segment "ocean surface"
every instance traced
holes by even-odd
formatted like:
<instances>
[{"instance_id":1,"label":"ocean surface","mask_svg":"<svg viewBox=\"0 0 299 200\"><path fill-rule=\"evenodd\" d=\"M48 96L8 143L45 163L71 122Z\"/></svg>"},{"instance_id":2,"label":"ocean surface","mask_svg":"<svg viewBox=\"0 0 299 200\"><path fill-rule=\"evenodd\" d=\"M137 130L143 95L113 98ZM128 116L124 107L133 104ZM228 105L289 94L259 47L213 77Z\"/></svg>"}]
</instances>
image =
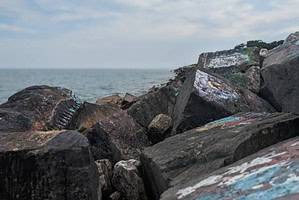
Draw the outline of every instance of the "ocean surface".
<instances>
[{"instance_id":1,"label":"ocean surface","mask_svg":"<svg viewBox=\"0 0 299 200\"><path fill-rule=\"evenodd\" d=\"M0 69L0 103L5 102L9 96L29 86L36 85L45 85L65 87L72 90L80 99L91 102L95 102L97 98L113 94L123 94L127 92L136 95L140 95L146 92L150 88L155 85L158 85L166 82L169 78L173 77L173 73L168 69L92 69Z\"/></svg>"}]
</instances>

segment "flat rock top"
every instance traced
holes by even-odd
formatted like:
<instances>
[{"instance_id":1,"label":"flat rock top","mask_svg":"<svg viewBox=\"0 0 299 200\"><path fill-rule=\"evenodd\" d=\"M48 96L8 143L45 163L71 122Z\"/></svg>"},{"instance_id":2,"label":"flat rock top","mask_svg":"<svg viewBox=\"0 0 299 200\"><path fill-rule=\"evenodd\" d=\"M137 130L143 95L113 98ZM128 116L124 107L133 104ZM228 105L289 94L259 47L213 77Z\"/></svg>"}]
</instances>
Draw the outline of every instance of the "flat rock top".
<instances>
[{"instance_id":1,"label":"flat rock top","mask_svg":"<svg viewBox=\"0 0 299 200\"><path fill-rule=\"evenodd\" d=\"M276 199L299 199L299 176L298 172L299 164L299 136L281 143L277 144L239 161L229 166L219 170L209 175L198 180L192 180L183 187L170 189L162 195L162 200L179 199L189 200L193 199L200 200L242 199L246 200L257 199L261 200Z\"/></svg>"},{"instance_id":2,"label":"flat rock top","mask_svg":"<svg viewBox=\"0 0 299 200\"><path fill-rule=\"evenodd\" d=\"M87 139L79 133L75 131L49 131L45 132L38 131L34 132L24 132L2 133L0 131L0 153L2 152L30 150L38 149L43 147L47 147L49 149L69 149L79 147L87 147L88 143Z\"/></svg>"}]
</instances>

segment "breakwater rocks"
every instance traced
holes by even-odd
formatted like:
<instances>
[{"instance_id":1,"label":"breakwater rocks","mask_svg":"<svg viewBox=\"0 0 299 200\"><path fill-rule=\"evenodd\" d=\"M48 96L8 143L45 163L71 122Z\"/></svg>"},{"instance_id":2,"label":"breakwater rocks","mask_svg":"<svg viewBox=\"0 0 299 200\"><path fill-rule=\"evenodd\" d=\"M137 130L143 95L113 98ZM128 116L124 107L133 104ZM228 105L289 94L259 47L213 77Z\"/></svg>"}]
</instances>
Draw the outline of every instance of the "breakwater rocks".
<instances>
[{"instance_id":1,"label":"breakwater rocks","mask_svg":"<svg viewBox=\"0 0 299 200\"><path fill-rule=\"evenodd\" d=\"M245 44L238 45L234 49L200 54L198 63L183 67L175 70L176 76L163 85L151 88L147 93L137 97L130 94L122 96L114 95L98 99L95 103L81 102L69 89L46 86L33 86L16 93L0 106L0 200L7 200L78 200L171 200L182 199L186 200L247 199L299 199L298 155L299 117L299 31L287 37L285 41L267 43L260 41L250 41Z\"/></svg>"}]
</instances>

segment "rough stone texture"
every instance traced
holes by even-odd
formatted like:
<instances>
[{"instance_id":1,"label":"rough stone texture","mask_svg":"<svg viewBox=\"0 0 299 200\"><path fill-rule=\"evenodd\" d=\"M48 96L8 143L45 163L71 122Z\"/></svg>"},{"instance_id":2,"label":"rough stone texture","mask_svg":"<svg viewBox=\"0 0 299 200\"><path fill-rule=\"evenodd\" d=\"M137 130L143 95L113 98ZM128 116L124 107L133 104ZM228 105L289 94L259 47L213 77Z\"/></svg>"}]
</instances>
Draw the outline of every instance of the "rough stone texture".
<instances>
[{"instance_id":1,"label":"rough stone texture","mask_svg":"<svg viewBox=\"0 0 299 200\"><path fill-rule=\"evenodd\" d=\"M96 103L101 105L104 104L120 105L122 101L122 97L118 95L113 95L105 97L102 98L98 98L96 101Z\"/></svg>"},{"instance_id":2,"label":"rough stone texture","mask_svg":"<svg viewBox=\"0 0 299 200\"><path fill-rule=\"evenodd\" d=\"M198 67L203 68L218 68L234 66L249 65L254 65L259 64L259 52L258 48L254 47L249 47L251 48L237 48L229 50L220 51L214 52L202 53L199 57L198 63Z\"/></svg>"},{"instance_id":3,"label":"rough stone texture","mask_svg":"<svg viewBox=\"0 0 299 200\"><path fill-rule=\"evenodd\" d=\"M260 67L258 66L252 66L245 72L246 88L251 91L257 94L258 94L260 90L261 80Z\"/></svg>"},{"instance_id":4,"label":"rough stone texture","mask_svg":"<svg viewBox=\"0 0 299 200\"><path fill-rule=\"evenodd\" d=\"M122 109L127 109L131 106L137 101L137 97L131 94L127 93L126 93L122 99L121 106Z\"/></svg>"},{"instance_id":5,"label":"rough stone texture","mask_svg":"<svg viewBox=\"0 0 299 200\"><path fill-rule=\"evenodd\" d=\"M64 88L44 86L33 86L25 89L17 93L10 97L6 103L0 105L0 131L8 131L12 132L17 131L38 130L61 129L66 128L71 120L74 114L78 108L80 103L78 101L72 94L71 91Z\"/></svg>"},{"instance_id":6,"label":"rough stone texture","mask_svg":"<svg viewBox=\"0 0 299 200\"><path fill-rule=\"evenodd\" d=\"M236 87L218 76L200 70L196 70L190 73L182 87L181 92L177 98L173 116L174 124L172 134L182 132L207 123L214 120L240 112L245 111L268 112L272 112L275 110L267 102L248 90Z\"/></svg>"},{"instance_id":7,"label":"rough stone texture","mask_svg":"<svg viewBox=\"0 0 299 200\"><path fill-rule=\"evenodd\" d=\"M114 167L114 169L112 181L115 188L128 200L146 200L147 198L145 193L144 184L142 179L140 176L138 169L140 166L140 161L135 160L131 159L132 160L123 161L119 161Z\"/></svg>"},{"instance_id":8,"label":"rough stone texture","mask_svg":"<svg viewBox=\"0 0 299 200\"><path fill-rule=\"evenodd\" d=\"M63 200L67 199L80 200L101 200L101 193L98 184L98 176L95 164L89 149L88 140L78 132L74 131L53 131L49 132L36 132L0 133L0 200L15 200L19 199L34 200L46 199L53 200Z\"/></svg>"},{"instance_id":9,"label":"rough stone texture","mask_svg":"<svg viewBox=\"0 0 299 200\"><path fill-rule=\"evenodd\" d=\"M103 198L107 198L112 191L112 186L111 182L112 176L112 166L111 162L107 159L101 159L103 160L99 160L95 161L96 164L98 169L99 175L99 182L100 184L103 197Z\"/></svg>"},{"instance_id":10,"label":"rough stone texture","mask_svg":"<svg viewBox=\"0 0 299 200\"><path fill-rule=\"evenodd\" d=\"M247 157L227 167L223 168L203 177L192 179L185 184L177 186L163 193L161 200L172 200L176 199L187 200L206 200L247 199L249 200L254 199L264 200L275 199L285 200L290 199L299 199L299 177L298 173L299 163L299 138L297 137L287 141L274 145L255 154Z\"/></svg>"},{"instance_id":11,"label":"rough stone texture","mask_svg":"<svg viewBox=\"0 0 299 200\"><path fill-rule=\"evenodd\" d=\"M121 195L117 190L116 192L114 192L109 196L109 200L123 200L122 196Z\"/></svg>"},{"instance_id":12,"label":"rough stone texture","mask_svg":"<svg viewBox=\"0 0 299 200\"><path fill-rule=\"evenodd\" d=\"M293 33L288 36L284 42L285 43L293 42L299 40L299 31L298 31L294 33Z\"/></svg>"},{"instance_id":13,"label":"rough stone texture","mask_svg":"<svg viewBox=\"0 0 299 200\"><path fill-rule=\"evenodd\" d=\"M202 127L196 128L178 135L168 138L163 141L145 149L141 157L142 165L144 169L146 181L149 185L150 192L154 196L150 199L158 199L160 194L167 189L178 184L183 184L189 180L195 179L222 167L230 164L262 149L273 144L298 135L299 131L299 117L293 114L275 113L271 114L267 113L243 113L212 122Z\"/></svg>"},{"instance_id":14,"label":"rough stone texture","mask_svg":"<svg viewBox=\"0 0 299 200\"><path fill-rule=\"evenodd\" d=\"M85 102L81 107L78 112L78 116L75 117L73 123L73 128L77 128L80 130L86 130L82 132L89 140L94 157L97 160L109 158L113 162L123 159L137 158L142 148L149 144L146 134L143 128L134 121L132 117L128 115L126 111L123 110L116 106L108 105L98 105Z\"/></svg>"},{"instance_id":15,"label":"rough stone texture","mask_svg":"<svg viewBox=\"0 0 299 200\"><path fill-rule=\"evenodd\" d=\"M299 88L298 84L299 76L299 37L292 37L292 39L287 39L284 44L270 51L267 57L265 58L261 72L263 80L263 83L261 89L261 95L271 103L276 109L280 111L287 112L299 113L299 106L298 102L299 98Z\"/></svg>"},{"instance_id":16,"label":"rough stone texture","mask_svg":"<svg viewBox=\"0 0 299 200\"><path fill-rule=\"evenodd\" d=\"M163 114L172 115L173 108L175 103L175 99L177 95L177 89L170 85L169 85L156 89L158 90L151 91L144 95L138 98L140 99L128 109L128 113L142 126L144 127L148 127L148 126L155 116L162 113Z\"/></svg>"},{"instance_id":17,"label":"rough stone texture","mask_svg":"<svg viewBox=\"0 0 299 200\"><path fill-rule=\"evenodd\" d=\"M169 132L172 126L172 119L170 116L163 114L159 114L153 119L148 128L148 136L149 140L153 143L156 143L163 140Z\"/></svg>"}]
</instances>

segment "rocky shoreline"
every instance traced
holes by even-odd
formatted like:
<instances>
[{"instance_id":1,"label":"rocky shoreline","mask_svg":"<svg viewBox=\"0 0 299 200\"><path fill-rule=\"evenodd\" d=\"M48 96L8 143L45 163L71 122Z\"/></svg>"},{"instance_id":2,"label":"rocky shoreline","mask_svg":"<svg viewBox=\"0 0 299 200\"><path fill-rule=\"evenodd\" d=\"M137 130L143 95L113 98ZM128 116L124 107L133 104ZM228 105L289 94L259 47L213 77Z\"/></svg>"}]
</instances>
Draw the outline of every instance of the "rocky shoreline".
<instances>
[{"instance_id":1,"label":"rocky shoreline","mask_svg":"<svg viewBox=\"0 0 299 200\"><path fill-rule=\"evenodd\" d=\"M34 86L26 88L10 97L6 103L0 104L0 200L39 200L43 199L54 200L154 200L195 199L199 200L232 199L299 199L299 140L299 32L295 32L282 41L267 43L260 41L251 41L237 46L231 50L203 53L199 56L198 63L175 70L176 76L165 84L151 89L145 94L138 97L128 94L122 97L115 95L98 99L96 103L82 102L68 89L48 86Z\"/></svg>"}]
</instances>

